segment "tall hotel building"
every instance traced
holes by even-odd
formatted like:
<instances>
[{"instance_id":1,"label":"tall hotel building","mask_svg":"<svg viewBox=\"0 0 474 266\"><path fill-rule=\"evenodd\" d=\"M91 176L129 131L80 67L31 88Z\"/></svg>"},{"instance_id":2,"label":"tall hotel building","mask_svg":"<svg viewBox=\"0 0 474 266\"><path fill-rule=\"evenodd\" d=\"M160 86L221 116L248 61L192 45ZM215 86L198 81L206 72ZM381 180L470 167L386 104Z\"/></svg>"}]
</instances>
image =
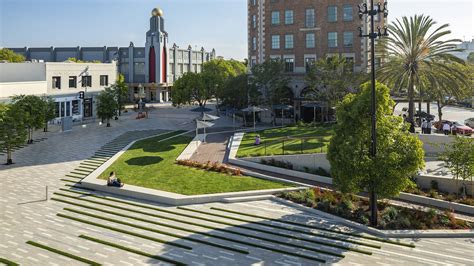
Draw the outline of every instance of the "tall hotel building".
<instances>
[{"instance_id":1,"label":"tall hotel building","mask_svg":"<svg viewBox=\"0 0 474 266\"><path fill-rule=\"evenodd\" d=\"M358 18L358 4L365 3L371 3L366 0L248 0L248 55L250 66L258 64L271 59L281 59L285 65L285 70L292 78L289 86L295 99L304 100L306 86L304 76L313 62L318 59L337 54L345 56L347 60L353 63L354 71L366 71L368 67L369 42L364 38L359 37L359 26L365 34L370 26ZM376 27L385 23L381 13L376 19ZM301 101L295 101L295 108L300 109Z\"/></svg>"},{"instance_id":2,"label":"tall hotel building","mask_svg":"<svg viewBox=\"0 0 474 266\"><path fill-rule=\"evenodd\" d=\"M82 61L108 63L116 62L118 66L118 72L124 75L125 81L129 84L130 92L130 99L135 100L142 98L151 102L165 102L170 101L173 82L186 72L200 72L203 63L216 58L215 50L207 51L203 48L199 50L193 50L191 45L181 48L174 44L170 46L168 42L168 33L165 29L165 20L161 9L155 7L150 14L149 27L144 40L145 47L137 47L131 41L128 47L58 47L36 48L32 47L16 48L8 48L17 53L24 55L27 61L54 62L63 62L72 57ZM61 91L61 88L54 87L55 81L51 80L47 81L49 89ZM91 86L99 88L99 83L92 82ZM144 95L139 95L140 87L144 88ZM108 82L115 83L114 79Z\"/></svg>"}]
</instances>

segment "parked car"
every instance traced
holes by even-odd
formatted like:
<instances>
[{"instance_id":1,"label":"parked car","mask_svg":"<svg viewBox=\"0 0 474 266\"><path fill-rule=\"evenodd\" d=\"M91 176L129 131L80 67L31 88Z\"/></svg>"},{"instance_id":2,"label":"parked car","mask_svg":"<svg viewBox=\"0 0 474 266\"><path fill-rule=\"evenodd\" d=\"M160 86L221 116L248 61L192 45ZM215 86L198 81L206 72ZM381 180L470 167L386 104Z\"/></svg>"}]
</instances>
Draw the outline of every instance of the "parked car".
<instances>
[{"instance_id":1,"label":"parked car","mask_svg":"<svg viewBox=\"0 0 474 266\"><path fill-rule=\"evenodd\" d=\"M468 126L472 128L474 128L474 117L472 118L466 119L464 122L466 126Z\"/></svg>"},{"instance_id":2,"label":"parked car","mask_svg":"<svg viewBox=\"0 0 474 266\"><path fill-rule=\"evenodd\" d=\"M434 123L434 127L439 131L442 131L442 126L443 128L444 123L448 123L452 129L452 133L454 134L467 135L469 136L470 135L473 133L474 129L468 126L462 124L458 122L445 120L441 120Z\"/></svg>"}]
</instances>

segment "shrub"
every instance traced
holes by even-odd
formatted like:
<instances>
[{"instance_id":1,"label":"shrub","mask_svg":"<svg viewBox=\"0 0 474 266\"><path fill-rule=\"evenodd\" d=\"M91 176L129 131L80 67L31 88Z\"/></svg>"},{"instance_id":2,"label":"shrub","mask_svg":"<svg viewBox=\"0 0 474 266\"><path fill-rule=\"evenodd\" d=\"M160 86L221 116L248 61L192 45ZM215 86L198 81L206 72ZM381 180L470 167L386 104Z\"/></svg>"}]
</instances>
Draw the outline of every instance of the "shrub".
<instances>
[{"instance_id":1,"label":"shrub","mask_svg":"<svg viewBox=\"0 0 474 266\"><path fill-rule=\"evenodd\" d=\"M273 158L272 158L268 160L262 159L261 158L261 163L263 164L272 166L281 168L293 170L293 164L289 162L285 161L278 161Z\"/></svg>"},{"instance_id":2,"label":"shrub","mask_svg":"<svg viewBox=\"0 0 474 266\"><path fill-rule=\"evenodd\" d=\"M190 160L177 160L176 163L180 165L211 171L237 176L241 176L242 174L240 169L232 167L228 165L215 162L212 163L209 161L205 163L202 163Z\"/></svg>"}]
</instances>

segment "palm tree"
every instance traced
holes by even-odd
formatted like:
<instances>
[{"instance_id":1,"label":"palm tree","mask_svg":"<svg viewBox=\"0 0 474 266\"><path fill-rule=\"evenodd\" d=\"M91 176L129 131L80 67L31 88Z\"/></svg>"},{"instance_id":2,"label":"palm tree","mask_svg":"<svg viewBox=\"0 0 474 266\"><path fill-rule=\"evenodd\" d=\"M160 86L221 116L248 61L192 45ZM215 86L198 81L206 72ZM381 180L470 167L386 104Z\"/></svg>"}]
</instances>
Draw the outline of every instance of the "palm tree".
<instances>
[{"instance_id":1,"label":"palm tree","mask_svg":"<svg viewBox=\"0 0 474 266\"><path fill-rule=\"evenodd\" d=\"M457 68L453 67L453 62L464 64L462 60L451 54L452 52L461 51L455 46L461 40L445 38L452 32L448 29L448 23L435 28L436 22L428 16L420 15L416 15L409 18L405 16L400 20L398 19L388 26L389 37L379 40L378 53L385 61L378 71L378 74L382 82L388 82L398 87L407 86L409 103L409 109L408 120L413 125L410 130L414 131L414 102L415 86L420 87L424 86L423 79L429 80L432 85L441 79L445 80L445 77L454 75L458 77L464 78ZM425 91L430 88L424 87Z\"/></svg>"}]
</instances>

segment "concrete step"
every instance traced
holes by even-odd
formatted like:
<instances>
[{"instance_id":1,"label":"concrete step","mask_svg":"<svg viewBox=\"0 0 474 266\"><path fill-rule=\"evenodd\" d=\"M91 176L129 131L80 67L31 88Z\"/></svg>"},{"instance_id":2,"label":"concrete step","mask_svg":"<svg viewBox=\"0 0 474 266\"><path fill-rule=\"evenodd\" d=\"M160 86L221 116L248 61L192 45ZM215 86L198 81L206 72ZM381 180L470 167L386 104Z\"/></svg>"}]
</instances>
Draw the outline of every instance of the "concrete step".
<instances>
[{"instance_id":1,"label":"concrete step","mask_svg":"<svg viewBox=\"0 0 474 266\"><path fill-rule=\"evenodd\" d=\"M250 196L240 197L224 198L222 201L222 202L231 203L243 202L254 201L264 200L271 199L275 197L275 196L270 194L268 195L260 195Z\"/></svg>"}]
</instances>

